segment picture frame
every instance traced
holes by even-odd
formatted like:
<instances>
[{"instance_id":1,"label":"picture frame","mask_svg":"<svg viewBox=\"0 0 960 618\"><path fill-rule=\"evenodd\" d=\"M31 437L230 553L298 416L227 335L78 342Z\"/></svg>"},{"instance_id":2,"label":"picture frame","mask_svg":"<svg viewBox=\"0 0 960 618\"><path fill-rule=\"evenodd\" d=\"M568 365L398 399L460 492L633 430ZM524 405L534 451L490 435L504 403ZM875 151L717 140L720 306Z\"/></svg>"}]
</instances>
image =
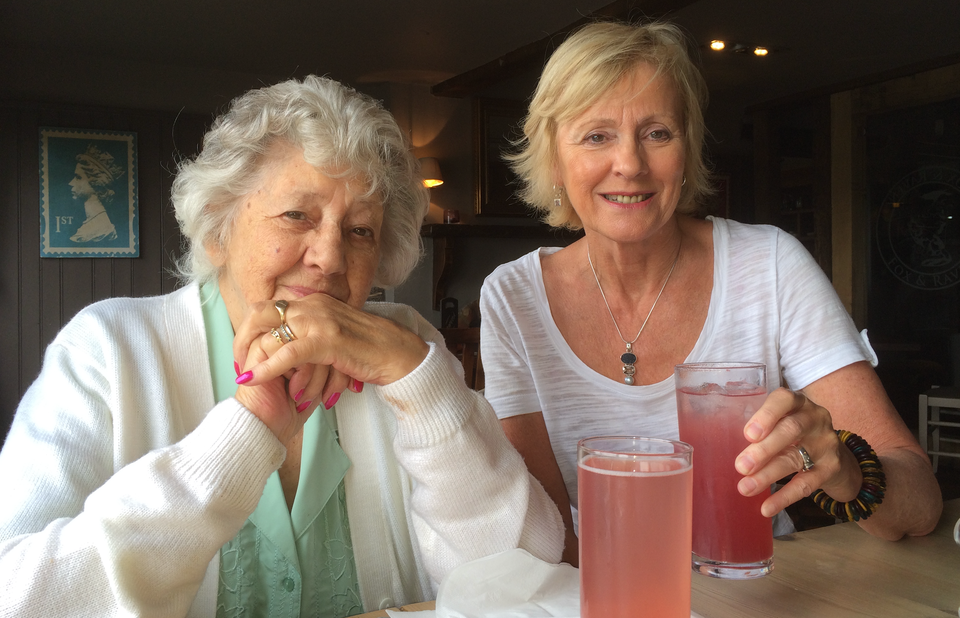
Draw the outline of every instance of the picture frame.
<instances>
[{"instance_id":1,"label":"picture frame","mask_svg":"<svg viewBox=\"0 0 960 618\"><path fill-rule=\"evenodd\" d=\"M476 98L474 105L474 120L475 178L476 193L475 214L481 217L526 217L531 215L529 208L520 198L518 192L520 185L518 177L512 171L502 156L512 148L512 142L522 137L522 121L526 113L525 102L511 100Z\"/></svg>"},{"instance_id":2,"label":"picture frame","mask_svg":"<svg viewBox=\"0 0 960 618\"><path fill-rule=\"evenodd\" d=\"M40 149L40 179L41 257L52 258L91 257L139 257L139 225L137 135L133 132L43 127L39 131Z\"/></svg>"}]
</instances>

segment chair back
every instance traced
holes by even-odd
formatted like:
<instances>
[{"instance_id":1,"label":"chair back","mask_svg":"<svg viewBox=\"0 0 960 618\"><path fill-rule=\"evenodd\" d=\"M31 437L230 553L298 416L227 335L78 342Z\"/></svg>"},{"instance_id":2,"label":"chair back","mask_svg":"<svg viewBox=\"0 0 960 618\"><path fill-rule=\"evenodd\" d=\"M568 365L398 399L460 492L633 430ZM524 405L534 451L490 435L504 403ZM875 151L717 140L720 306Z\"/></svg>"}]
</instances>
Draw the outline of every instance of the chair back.
<instances>
[{"instance_id":1,"label":"chair back","mask_svg":"<svg viewBox=\"0 0 960 618\"><path fill-rule=\"evenodd\" d=\"M484 375L480 350L480 327L471 328L439 328L440 333L444 337L447 347L462 363L466 385L475 390L480 390L484 388Z\"/></svg>"}]
</instances>

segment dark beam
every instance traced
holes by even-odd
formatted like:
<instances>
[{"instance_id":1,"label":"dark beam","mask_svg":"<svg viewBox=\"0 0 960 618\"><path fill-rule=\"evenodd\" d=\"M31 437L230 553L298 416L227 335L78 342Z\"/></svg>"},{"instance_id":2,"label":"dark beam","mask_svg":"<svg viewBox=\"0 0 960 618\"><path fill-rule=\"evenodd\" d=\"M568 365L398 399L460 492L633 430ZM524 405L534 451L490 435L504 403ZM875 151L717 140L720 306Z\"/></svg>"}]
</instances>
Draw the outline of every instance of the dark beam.
<instances>
[{"instance_id":1,"label":"dark beam","mask_svg":"<svg viewBox=\"0 0 960 618\"><path fill-rule=\"evenodd\" d=\"M572 31L585 24L603 19L635 20L640 18L647 19L659 18L693 3L695 0L616 0L562 29L539 40L516 49L492 61L432 86L431 91L433 95L455 98L461 98L472 95L513 76L543 65L550 54L566 37Z\"/></svg>"}]
</instances>

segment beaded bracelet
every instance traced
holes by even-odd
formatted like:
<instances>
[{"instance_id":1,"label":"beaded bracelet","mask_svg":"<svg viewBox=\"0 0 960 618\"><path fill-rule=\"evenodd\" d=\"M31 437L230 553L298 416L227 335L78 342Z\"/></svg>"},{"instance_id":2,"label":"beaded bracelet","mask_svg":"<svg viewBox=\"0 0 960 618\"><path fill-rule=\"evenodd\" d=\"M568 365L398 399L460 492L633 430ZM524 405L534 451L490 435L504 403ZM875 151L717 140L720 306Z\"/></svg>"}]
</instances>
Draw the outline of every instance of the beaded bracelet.
<instances>
[{"instance_id":1,"label":"beaded bracelet","mask_svg":"<svg viewBox=\"0 0 960 618\"><path fill-rule=\"evenodd\" d=\"M852 451L858 462L863 476L863 482L857 497L848 503L839 502L830 497L821 489L817 489L811 497L820 508L844 522L865 520L871 516L882 502L885 492L885 477L881 463L875 452L863 438L847 430L836 430L839 440Z\"/></svg>"}]
</instances>

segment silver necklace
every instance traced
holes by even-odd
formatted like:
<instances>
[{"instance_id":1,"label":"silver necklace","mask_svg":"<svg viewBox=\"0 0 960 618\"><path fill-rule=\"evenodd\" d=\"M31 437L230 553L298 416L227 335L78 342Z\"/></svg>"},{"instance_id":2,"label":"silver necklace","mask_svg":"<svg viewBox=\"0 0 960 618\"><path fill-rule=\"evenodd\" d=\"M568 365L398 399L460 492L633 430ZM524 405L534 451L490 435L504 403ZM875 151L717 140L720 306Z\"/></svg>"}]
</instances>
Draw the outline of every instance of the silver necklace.
<instances>
[{"instance_id":1,"label":"silver necklace","mask_svg":"<svg viewBox=\"0 0 960 618\"><path fill-rule=\"evenodd\" d=\"M633 344L638 340L655 308L678 262L682 243L682 237L675 259L650 309L637 334L632 341L628 341L624 338L605 296L590 255L589 243L587 247L588 262L604 302L617 331L618 335L626 347L626 352L619 357L623 365L622 370L624 374L624 384L631 385L635 384L636 362L637 358L633 351Z\"/></svg>"}]
</instances>

